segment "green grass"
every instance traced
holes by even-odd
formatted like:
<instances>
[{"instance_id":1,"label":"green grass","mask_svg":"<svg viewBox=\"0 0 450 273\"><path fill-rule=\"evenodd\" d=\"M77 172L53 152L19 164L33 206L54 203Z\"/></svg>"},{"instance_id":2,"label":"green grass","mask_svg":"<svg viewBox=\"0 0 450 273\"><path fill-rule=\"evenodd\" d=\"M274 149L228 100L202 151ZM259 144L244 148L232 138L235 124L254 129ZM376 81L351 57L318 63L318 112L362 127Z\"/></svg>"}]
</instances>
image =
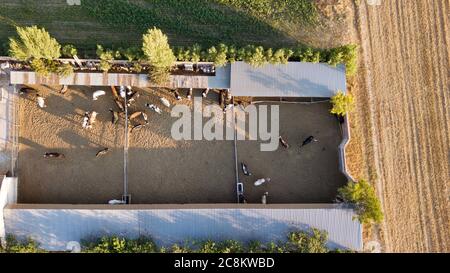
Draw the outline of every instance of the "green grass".
<instances>
[{"instance_id":1,"label":"green grass","mask_svg":"<svg viewBox=\"0 0 450 273\"><path fill-rule=\"evenodd\" d=\"M70 43L75 44L82 56L87 54L93 56L96 44L102 44L106 47L127 47L141 44L141 36L148 27L156 26L168 34L171 44L175 46L197 43L207 46L221 42L238 45L255 44L271 47L291 46L297 43L289 34L281 31L277 27L281 21L283 24L300 25L313 24L316 16L314 5L308 0L128 0L83 0L81 6L68 6L65 0L3 0L0 4L0 44L3 48L9 37L15 34L14 25L30 25L35 24L46 28L61 44Z\"/></svg>"}]
</instances>

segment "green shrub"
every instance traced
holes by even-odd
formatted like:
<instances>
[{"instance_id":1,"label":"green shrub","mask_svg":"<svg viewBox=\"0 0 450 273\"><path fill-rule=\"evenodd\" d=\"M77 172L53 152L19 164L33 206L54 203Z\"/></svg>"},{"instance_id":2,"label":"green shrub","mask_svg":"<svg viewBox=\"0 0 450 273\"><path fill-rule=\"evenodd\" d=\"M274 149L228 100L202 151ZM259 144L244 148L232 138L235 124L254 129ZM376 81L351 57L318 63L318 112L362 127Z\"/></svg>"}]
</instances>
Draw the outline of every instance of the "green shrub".
<instances>
[{"instance_id":1,"label":"green shrub","mask_svg":"<svg viewBox=\"0 0 450 273\"><path fill-rule=\"evenodd\" d=\"M355 207L356 212L358 216L358 220L363 224L381 223L384 217L382 211L380 202L376 195L374 187L365 180L361 180L355 183L350 181L347 185L339 189L339 195L345 202L353 204Z\"/></svg>"},{"instance_id":2,"label":"green shrub","mask_svg":"<svg viewBox=\"0 0 450 273\"><path fill-rule=\"evenodd\" d=\"M130 62L137 60L138 60L142 57L142 53L140 49L137 47L128 47L130 48L123 49L119 49L120 55L124 57Z\"/></svg>"},{"instance_id":3,"label":"green shrub","mask_svg":"<svg viewBox=\"0 0 450 273\"><path fill-rule=\"evenodd\" d=\"M121 237L113 236L111 237L103 237L99 239L92 241L82 241L83 248L83 252L102 253L154 253L159 251L156 245L151 238L145 237L140 237L136 239L126 239Z\"/></svg>"},{"instance_id":4,"label":"green shrub","mask_svg":"<svg viewBox=\"0 0 450 273\"><path fill-rule=\"evenodd\" d=\"M217 242L210 240L209 240L198 243L199 247L197 248L199 249L194 252L203 253L240 253L245 252L245 250L244 246L240 242L233 240L227 240L219 242Z\"/></svg>"},{"instance_id":5,"label":"green shrub","mask_svg":"<svg viewBox=\"0 0 450 273\"><path fill-rule=\"evenodd\" d=\"M330 111L331 113L340 116L344 116L348 113L353 110L354 106L354 99L352 95L350 94L344 94L341 90L337 90L339 91L331 98L331 102L333 106L331 110Z\"/></svg>"},{"instance_id":6,"label":"green shrub","mask_svg":"<svg viewBox=\"0 0 450 273\"><path fill-rule=\"evenodd\" d=\"M43 59L32 59L30 63L31 68L39 75L44 76L49 76L47 75L51 72L50 69L46 63Z\"/></svg>"},{"instance_id":7,"label":"green shrub","mask_svg":"<svg viewBox=\"0 0 450 273\"><path fill-rule=\"evenodd\" d=\"M61 52L64 57L72 58L74 56L78 54L77 50L74 45L68 44L63 46Z\"/></svg>"},{"instance_id":8,"label":"green shrub","mask_svg":"<svg viewBox=\"0 0 450 273\"><path fill-rule=\"evenodd\" d=\"M73 74L74 72L74 71L73 67L69 64L61 64L57 69L57 74L62 77L67 77Z\"/></svg>"},{"instance_id":9,"label":"green shrub","mask_svg":"<svg viewBox=\"0 0 450 273\"><path fill-rule=\"evenodd\" d=\"M328 241L328 236L326 232L316 229L312 229L310 233L302 231L296 232L291 232L288 236L288 241L286 245L286 251L293 253L326 253L330 250L326 247L327 239Z\"/></svg>"},{"instance_id":10,"label":"green shrub","mask_svg":"<svg viewBox=\"0 0 450 273\"><path fill-rule=\"evenodd\" d=\"M219 44L218 47L216 54L214 57L213 61L216 66L218 67L225 66L228 62L227 55L228 51L228 47L224 44Z\"/></svg>"},{"instance_id":11,"label":"green shrub","mask_svg":"<svg viewBox=\"0 0 450 273\"><path fill-rule=\"evenodd\" d=\"M0 253L41 253L46 252L45 250L41 249L37 243L33 240L29 238L26 239L22 241L17 240L13 235L8 234L6 237L6 244L5 248L4 248L0 246Z\"/></svg>"},{"instance_id":12,"label":"green shrub","mask_svg":"<svg viewBox=\"0 0 450 273\"><path fill-rule=\"evenodd\" d=\"M170 76L170 72L169 68L165 68L151 67L149 71L149 76L152 82L156 84L156 85L163 86L169 82Z\"/></svg>"},{"instance_id":13,"label":"green shrub","mask_svg":"<svg viewBox=\"0 0 450 273\"><path fill-rule=\"evenodd\" d=\"M120 57L120 53L119 51L115 51L108 49L104 49L102 45L97 45L96 53L100 60L100 69L105 72L107 72L111 69L112 65L111 61L116 57Z\"/></svg>"},{"instance_id":14,"label":"green shrub","mask_svg":"<svg viewBox=\"0 0 450 273\"><path fill-rule=\"evenodd\" d=\"M201 52L202 50L200 45L199 44L195 44L189 48L190 56L190 61L196 63L200 61L201 59Z\"/></svg>"},{"instance_id":15,"label":"green shrub","mask_svg":"<svg viewBox=\"0 0 450 273\"><path fill-rule=\"evenodd\" d=\"M142 69L142 65L138 62L134 62L133 64L132 71L136 72L137 73L141 73L143 68Z\"/></svg>"},{"instance_id":16,"label":"green shrub","mask_svg":"<svg viewBox=\"0 0 450 273\"><path fill-rule=\"evenodd\" d=\"M247 46L246 48L246 52L244 60L245 62L254 67L260 67L267 63L268 61L265 56L264 48L261 46L256 46L258 47L252 46Z\"/></svg>"}]
</instances>

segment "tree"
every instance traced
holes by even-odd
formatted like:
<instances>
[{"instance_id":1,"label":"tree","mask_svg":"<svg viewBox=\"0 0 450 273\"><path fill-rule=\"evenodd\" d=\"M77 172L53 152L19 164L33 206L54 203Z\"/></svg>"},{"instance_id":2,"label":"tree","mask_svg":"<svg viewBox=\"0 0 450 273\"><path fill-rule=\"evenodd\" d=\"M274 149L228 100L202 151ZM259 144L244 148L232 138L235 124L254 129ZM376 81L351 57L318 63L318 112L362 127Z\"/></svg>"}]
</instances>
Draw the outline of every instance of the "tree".
<instances>
[{"instance_id":1,"label":"tree","mask_svg":"<svg viewBox=\"0 0 450 273\"><path fill-rule=\"evenodd\" d=\"M67 77L73 74L74 73L74 69L73 68L70 64L66 63L67 64L62 64L58 67L57 67L56 71L59 76L63 77Z\"/></svg>"},{"instance_id":2,"label":"tree","mask_svg":"<svg viewBox=\"0 0 450 273\"><path fill-rule=\"evenodd\" d=\"M143 35L143 45L142 50L144 55L152 66L158 68L169 68L173 65L176 60L172 50L169 45L167 36L160 30L155 27L155 28L148 30L146 34Z\"/></svg>"},{"instance_id":3,"label":"tree","mask_svg":"<svg viewBox=\"0 0 450 273\"><path fill-rule=\"evenodd\" d=\"M100 69L105 72L107 72L111 69L112 65L111 61L114 60L115 55L120 57L120 53L118 51L116 52L113 51L108 49L106 51L101 45L97 45L96 53L100 60Z\"/></svg>"},{"instance_id":4,"label":"tree","mask_svg":"<svg viewBox=\"0 0 450 273\"><path fill-rule=\"evenodd\" d=\"M358 216L358 220L363 224L381 223L384 217L382 211L380 202L376 195L374 187L365 180L361 180L355 183L356 182L349 181L347 185L343 187L338 190L340 197L347 203L354 204L356 213Z\"/></svg>"},{"instance_id":5,"label":"tree","mask_svg":"<svg viewBox=\"0 0 450 273\"><path fill-rule=\"evenodd\" d=\"M344 94L342 91L338 90L338 92L331 98L331 102L333 106L331 110L330 111L331 113L340 116L344 116L353 109L354 105L354 99L352 95L350 94Z\"/></svg>"},{"instance_id":6,"label":"tree","mask_svg":"<svg viewBox=\"0 0 450 273\"><path fill-rule=\"evenodd\" d=\"M201 57L201 52L202 50L200 45L198 44L194 44L193 46L189 48L190 52L190 61L196 63L200 61Z\"/></svg>"},{"instance_id":7,"label":"tree","mask_svg":"<svg viewBox=\"0 0 450 273\"><path fill-rule=\"evenodd\" d=\"M50 35L44 28L41 29L36 26L32 26L30 27L16 27L18 38L10 38L10 47L9 51L11 56L19 60L23 61L27 61L31 59L43 59L52 60L56 59L60 57L60 51L61 47L59 43L53 38Z\"/></svg>"},{"instance_id":8,"label":"tree","mask_svg":"<svg viewBox=\"0 0 450 273\"><path fill-rule=\"evenodd\" d=\"M218 47L218 51L217 49L216 53L213 58L214 65L218 67L225 66L228 62L227 56L228 48L225 44L219 44Z\"/></svg>"},{"instance_id":9,"label":"tree","mask_svg":"<svg viewBox=\"0 0 450 273\"><path fill-rule=\"evenodd\" d=\"M71 58L76 55L77 55L77 50L74 45L68 44L66 45L64 45L61 51L63 56Z\"/></svg>"},{"instance_id":10,"label":"tree","mask_svg":"<svg viewBox=\"0 0 450 273\"><path fill-rule=\"evenodd\" d=\"M170 69L176 60L175 56L172 50L169 45L167 36L160 30L155 27L153 29L149 29L146 34L143 35L143 45L142 50L147 60L152 67L150 70L150 76L153 82L157 84L161 85L167 82L169 78Z\"/></svg>"},{"instance_id":11,"label":"tree","mask_svg":"<svg viewBox=\"0 0 450 273\"><path fill-rule=\"evenodd\" d=\"M235 46L233 45L232 45L228 47L228 53L227 51L228 60L230 63L234 63L237 59L237 50Z\"/></svg>"},{"instance_id":12,"label":"tree","mask_svg":"<svg viewBox=\"0 0 450 273\"><path fill-rule=\"evenodd\" d=\"M244 61L254 67L260 67L267 63L267 60L265 55L264 48L261 46L256 47L252 46L247 46L246 51L247 49L247 52Z\"/></svg>"},{"instance_id":13,"label":"tree","mask_svg":"<svg viewBox=\"0 0 450 273\"><path fill-rule=\"evenodd\" d=\"M355 75L357 71L358 59L358 45L354 44L349 44L351 45L346 45L341 47L341 49L343 56L343 61L346 66L346 71L347 75L351 76Z\"/></svg>"}]
</instances>

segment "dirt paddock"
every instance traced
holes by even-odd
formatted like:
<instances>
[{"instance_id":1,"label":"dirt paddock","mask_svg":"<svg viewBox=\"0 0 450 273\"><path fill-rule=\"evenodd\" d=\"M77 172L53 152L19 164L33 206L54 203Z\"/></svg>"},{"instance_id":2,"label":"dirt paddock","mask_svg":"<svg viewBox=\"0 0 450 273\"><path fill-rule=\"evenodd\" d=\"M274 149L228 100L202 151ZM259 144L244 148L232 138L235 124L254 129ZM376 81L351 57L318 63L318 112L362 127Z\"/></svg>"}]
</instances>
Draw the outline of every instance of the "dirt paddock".
<instances>
[{"instance_id":1,"label":"dirt paddock","mask_svg":"<svg viewBox=\"0 0 450 273\"><path fill-rule=\"evenodd\" d=\"M73 87L63 96L50 87L34 86L46 99L47 107L42 109L37 106L34 95L27 95L20 98L19 201L21 203L79 203L92 204L105 203L111 199L120 199L123 193L123 161L124 123L122 118L116 126L111 123L110 108L116 109L109 87L99 88L107 93L96 101L92 101L92 92L97 89L82 87ZM171 127L176 118L170 116L169 108L164 108L159 101L159 95L167 98L173 103L191 104L186 98L176 103L170 94L161 90L137 89L141 95L129 112L144 110L145 103L155 103L164 111L161 115L146 110L150 123L145 127L135 130L130 136L128 188L132 203L236 203L236 195L234 151L233 141L175 141L171 136ZM263 192L269 191L269 202L282 203L331 202L335 196L337 188L345 183L345 179L338 170L338 156L337 147L341 139L339 127L335 119L327 113L329 106L326 102L313 105L286 104L280 107L280 131L292 146L288 151L280 147L275 152L259 152L259 141L238 141L239 160L247 163L255 176L244 178L240 170L239 175L245 186L245 193L249 203L259 203ZM81 127L84 111L95 111L99 113L92 130ZM299 152L298 145L307 135L314 135L320 142L309 145ZM261 177L272 177L270 184L258 187L252 186L254 179ZM59 152L65 154L65 159L43 159L44 152ZM97 158L95 154L106 146L110 150L106 155ZM211 94L206 104L216 101L215 94Z\"/></svg>"}]
</instances>

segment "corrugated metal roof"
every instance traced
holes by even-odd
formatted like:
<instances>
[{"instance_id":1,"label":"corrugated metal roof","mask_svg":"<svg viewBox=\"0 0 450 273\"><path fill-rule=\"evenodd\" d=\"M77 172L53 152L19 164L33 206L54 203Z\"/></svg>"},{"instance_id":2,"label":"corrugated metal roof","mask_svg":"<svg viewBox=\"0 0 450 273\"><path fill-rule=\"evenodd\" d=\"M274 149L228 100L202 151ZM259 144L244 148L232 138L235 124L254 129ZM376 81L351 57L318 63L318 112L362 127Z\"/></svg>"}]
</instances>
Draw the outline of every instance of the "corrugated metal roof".
<instances>
[{"instance_id":1,"label":"corrugated metal roof","mask_svg":"<svg viewBox=\"0 0 450 273\"><path fill-rule=\"evenodd\" d=\"M243 62L236 62L231 65L231 91L234 96L271 97L332 97L338 89L345 92L346 88L346 75L344 66L333 67L326 64L320 63L290 62L288 64L276 65L267 64L259 68L255 68Z\"/></svg>"},{"instance_id":2,"label":"corrugated metal roof","mask_svg":"<svg viewBox=\"0 0 450 273\"><path fill-rule=\"evenodd\" d=\"M288 232L295 229L306 230L312 227L327 231L329 236L329 248L348 248L359 251L362 247L362 233L361 226L353 217L353 210L332 205L315 208L284 209L280 208L216 208L204 209L200 208L178 209L86 209L86 207L78 209L33 209L5 208L4 215L6 232L13 234L19 237L28 236L39 242L41 246L49 250L64 250L68 241L79 241L89 236L119 235L132 238L145 235L150 236L160 245L166 246L176 243L181 243L188 239L211 239L215 240L234 239L242 241L258 240L263 242L285 240Z\"/></svg>"},{"instance_id":3,"label":"corrugated metal roof","mask_svg":"<svg viewBox=\"0 0 450 273\"><path fill-rule=\"evenodd\" d=\"M227 64L226 66L216 68L216 76L212 77L208 77L208 85L210 89L228 89L231 87L230 86L231 65Z\"/></svg>"},{"instance_id":4,"label":"corrugated metal roof","mask_svg":"<svg viewBox=\"0 0 450 273\"><path fill-rule=\"evenodd\" d=\"M11 71L10 76L10 80L11 84L35 84L58 85L75 85L98 86L119 86L152 87L156 85L151 82L146 74L107 73L91 72L79 72L67 77L60 77L56 74L51 74L46 77L37 75L35 72L29 71ZM208 88L208 76L197 76L175 75L170 75L170 83L165 87L174 88L196 88L203 89Z\"/></svg>"}]
</instances>

